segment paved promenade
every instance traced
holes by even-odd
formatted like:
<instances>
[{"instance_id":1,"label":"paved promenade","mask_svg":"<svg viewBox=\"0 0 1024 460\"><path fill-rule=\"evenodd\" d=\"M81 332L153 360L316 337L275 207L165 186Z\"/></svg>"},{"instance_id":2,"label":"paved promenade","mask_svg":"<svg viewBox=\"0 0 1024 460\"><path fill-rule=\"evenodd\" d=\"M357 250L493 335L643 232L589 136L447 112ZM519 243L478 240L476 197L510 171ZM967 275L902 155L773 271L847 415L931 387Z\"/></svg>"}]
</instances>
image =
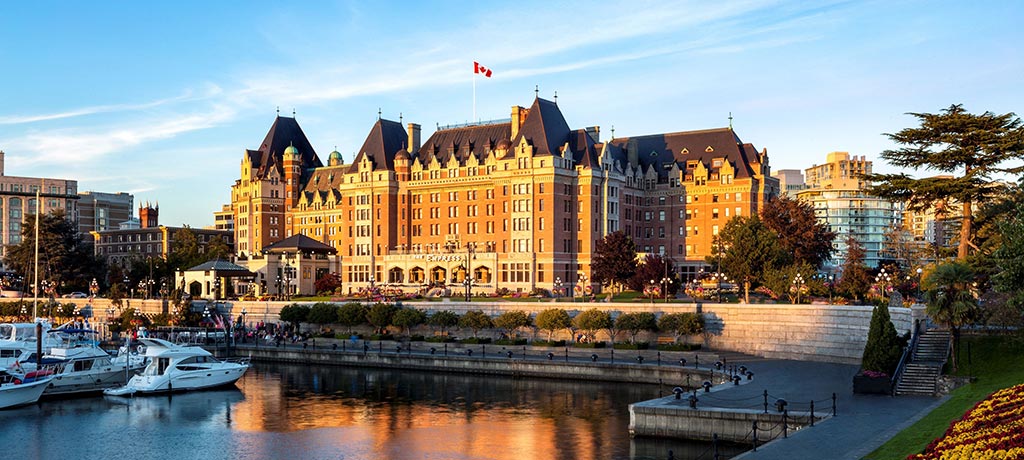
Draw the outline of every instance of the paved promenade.
<instances>
[{"instance_id":1,"label":"paved promenade","mask_svg":"<svg viewBox=\"0 0 1024 460\"><path fill-rule=\"evenodd\" d=\"M837 395L837 415L781 439L759 446L756 452L751 451L734 458L745 460L840 459L861 459L901 430L942 402L945 398L871 395L853 395L852 380L859 366L851 365L765 359L724 352L723 357L731 364L746 364L755 374L754 381L728 390L708 394L698 393L702 401L714 406L755 408L759 403L763 408L763 391L769 392L769 410L774 411L774 403L777 398L787 399L793 411L806 411L810 401L815 400L815 413L831 411L832 392Z\"/></svg>"}]
</instances>

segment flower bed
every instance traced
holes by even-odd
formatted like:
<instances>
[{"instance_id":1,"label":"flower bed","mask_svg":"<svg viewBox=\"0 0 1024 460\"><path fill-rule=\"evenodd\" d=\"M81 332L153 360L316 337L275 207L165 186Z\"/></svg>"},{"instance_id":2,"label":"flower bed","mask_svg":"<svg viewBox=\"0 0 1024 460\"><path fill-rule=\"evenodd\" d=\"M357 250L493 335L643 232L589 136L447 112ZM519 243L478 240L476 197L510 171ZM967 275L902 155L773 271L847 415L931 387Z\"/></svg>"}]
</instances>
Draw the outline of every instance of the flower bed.
<instances>
[{"instance_id":1,"label":"flower bed","mask_svg":"<svg viewBox=\"0 0 1024 460\"><path fill-rule=\"evenodd\" d=\"M1024 383L997 391L984 400L978 403L959 420L953 422L942 438L935 439L922 453L908 456L908 460L968 458L985 459L1007 459L1024 457Z\"/></svg>"}]
</instances>

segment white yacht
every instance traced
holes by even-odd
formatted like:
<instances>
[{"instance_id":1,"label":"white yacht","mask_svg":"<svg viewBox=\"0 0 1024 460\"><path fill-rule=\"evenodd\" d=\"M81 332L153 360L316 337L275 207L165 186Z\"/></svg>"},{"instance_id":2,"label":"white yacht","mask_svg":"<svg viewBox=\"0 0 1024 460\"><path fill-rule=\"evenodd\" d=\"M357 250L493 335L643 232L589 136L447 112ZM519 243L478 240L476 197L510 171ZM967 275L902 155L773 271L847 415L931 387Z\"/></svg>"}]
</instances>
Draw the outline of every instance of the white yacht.
<instances>
[{"instance_id":1,"label":"white yacht","mask_svg":"<svg viewBox=\"0 0 1024 460\"><path fill-rule=\"evenodd\" d=\"M24 323L0 323L0 366L9 368L16 362L24 363L28 361L31 355L37 351L36 323L28 322ZM50 335L51 326L47 321L42 321L43 342L42 347L45 354L54 346L59 345L59 341Z\"/></svg>"},{"instance_id":2,"label":"white yacht","mask_svg":"<svg viewBox=\"0 0 1024 460\"><path fill-rule=\"evenodd\" d=\"M34 371L27 374L16 373L0 366L0 410L21 405L34 403L39 399L53 377L47 373L41 374Z\"/></svg>"},{"instance_id":3,"label":"white yacht","mask_svg":"<svg viewBox=\"0 0 1024 460\"><path fill-rule=\"evenodd\" d=\"M249 367L248 359L220 360L201 347L183 346L177 345L165 340L153 338L138 338L139 342L145 346L145 356L149 359L149 363L141 374L132 377L124 387L106 389L103 394L119 396L137 393L156 393L195 390L230 385L237 381Z\"/></svg>"},{"instance_id":4,"label":"white yacht","mask_svg":"<svg viewBox=\"0 0 1024 460\"><path fill-rule=\"evenodd\" d=\"M125 354L114 359L106 352L87 341L83 344L75 340L76 336L95 332L84 330L64 330L67 342L62 346L52 348L49 354L44 355L43 363L55 363L43 366L52 366L55 372L54 378L44 392L45 397L88 393L125 385L129 378L145 367L146 361L144 356Z\"/></svg>"}]
</instances>

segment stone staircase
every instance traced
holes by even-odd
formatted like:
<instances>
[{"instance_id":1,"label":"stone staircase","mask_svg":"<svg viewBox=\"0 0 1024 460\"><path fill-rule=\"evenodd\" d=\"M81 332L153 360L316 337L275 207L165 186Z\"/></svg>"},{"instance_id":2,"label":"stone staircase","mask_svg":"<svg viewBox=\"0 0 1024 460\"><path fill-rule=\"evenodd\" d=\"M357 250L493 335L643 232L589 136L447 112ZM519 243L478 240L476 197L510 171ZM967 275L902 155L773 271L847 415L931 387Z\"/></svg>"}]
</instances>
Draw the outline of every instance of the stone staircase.
<instances>
[{"instance_id":1,"label":"stone staircase","mask_svg":"<svg viewBox=\"0 0 1024 460\"><path fill-rule=\"evenodd\" d=\"M930 329L921 336L898 384L896 390L896 395L924 395L935 396L937 389L937 382L944 364L947 358L951 336L948 330Z\"/></svg>"}]
</instances>

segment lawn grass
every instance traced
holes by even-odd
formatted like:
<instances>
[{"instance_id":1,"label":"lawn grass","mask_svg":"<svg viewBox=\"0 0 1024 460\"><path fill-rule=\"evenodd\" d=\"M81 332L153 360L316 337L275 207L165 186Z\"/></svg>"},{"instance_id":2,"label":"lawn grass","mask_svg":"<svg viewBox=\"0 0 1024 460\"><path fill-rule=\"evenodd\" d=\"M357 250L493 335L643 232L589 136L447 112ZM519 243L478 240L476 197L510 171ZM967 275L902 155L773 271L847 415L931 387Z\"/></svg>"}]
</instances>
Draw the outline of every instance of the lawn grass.
<instances>
[{"instance_id":1,"label":"lawn grass","mask_svg":"<svg viewBox=\"0 0 1024 460\"><path fill-rule=\"evenodd\" d=\"M952 392L950 399L913 425L898 434L865 458L872 460L905 459L908 455L921 452L932 440L943 435L951 422L958 419L979 401L985 398L994 391L1024 382L1024 335L1010 336L991 336L965 337L960 346L958 375L970 375L978 378L975 382L964 386ZM970 362L968 362L968 343L970 347Z\"/></svg>"}]
</instances>

